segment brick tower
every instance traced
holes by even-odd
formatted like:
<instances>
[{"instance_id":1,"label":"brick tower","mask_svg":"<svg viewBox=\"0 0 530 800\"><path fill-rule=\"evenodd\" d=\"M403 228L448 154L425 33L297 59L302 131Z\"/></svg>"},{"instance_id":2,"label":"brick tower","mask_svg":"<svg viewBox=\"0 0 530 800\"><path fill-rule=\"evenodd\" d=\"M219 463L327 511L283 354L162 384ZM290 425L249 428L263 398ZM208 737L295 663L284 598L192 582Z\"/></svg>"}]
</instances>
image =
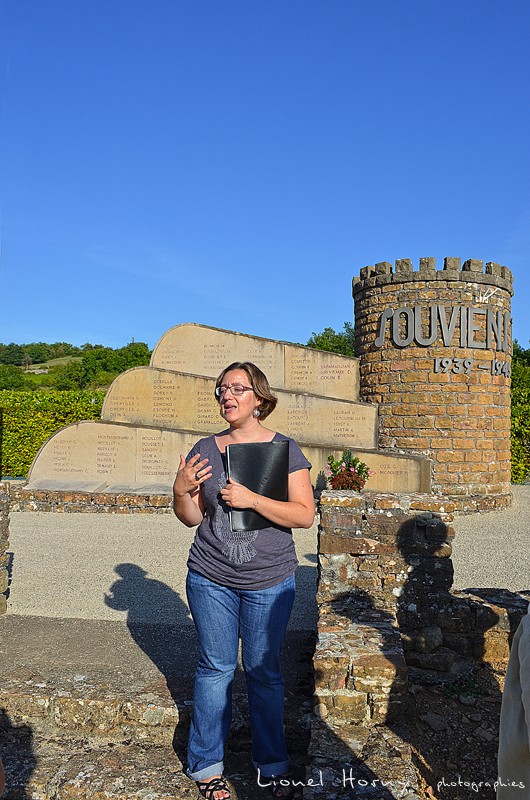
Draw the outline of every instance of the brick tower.
<instances>
[{"instance_id":1,"label":"brick tower","mask_svg":"<svg viewBox=\"0 0 530 800\"><path fill-rule=\"evenodd\" d=\"M353 280L355 311L356 354L360 360L360 398L379 405L379 446L384 449L428 455L433 461L432 482L433 491L453 498L461 511L503 507L510 503L510 384L512 343L511 320L512 274L508 268L495 263L469 259L462 265L459 258L445 258L443 269L436 269L435 258L422 258L416 271L409 259L397 260L394 265L384 262L363 268Z\"/></svg>"}]
</instances>

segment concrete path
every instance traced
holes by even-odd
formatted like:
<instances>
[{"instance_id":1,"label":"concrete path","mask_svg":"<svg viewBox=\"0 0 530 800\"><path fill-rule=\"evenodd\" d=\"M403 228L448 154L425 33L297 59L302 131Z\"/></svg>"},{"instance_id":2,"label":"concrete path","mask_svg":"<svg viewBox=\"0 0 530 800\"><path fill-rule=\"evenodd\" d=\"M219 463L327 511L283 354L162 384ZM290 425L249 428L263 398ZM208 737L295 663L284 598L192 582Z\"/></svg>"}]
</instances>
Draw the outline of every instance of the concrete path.
<instances>
[{"instance_id":1,"label":"concrete path","mask_svg":"<svg viewBox=\"0 0 530 800\"><path fill-rule=\"evenodd\" d=\"M513 506L504 510L457 517L454 524L456 531L453 549L453 563L455 572L454 589L477 588L504 588L515 592L530 589L530 485L513 485Z\"/></svg>"},{"instance_id":2,"label":"concrete path","mask_svg":"<svg viewBox=\"0 0 530 800\"><path fill-rule=\"evenodd\" d=\"M10 614L70 619L124 621L132 612L137 620L157 624L190 624L184 589L187 554L194 532L180 524L173 515L143 515L65 514L37 512L11 514L10 550L13 554L12 582L8 606ZM530 486L514 486L514 503L508 510L458 517L455 522L456 534L453 555L455 573L454 588L506 588L514 591L530 589ZM317 524L309 531L295 531L295 541L299 560L297 601L291 623L293 629L312 629L315 620L316 552Z\"/></svg>"},{"instance_id":3,"label":"concrete path","mask_svg":"<svg viewBox=\"0 0 530 800\"><path fill-rule=\"evenodd\" d=\"M10 550L13 554L12 577L7 614L90 620L124 621L132 614L137 621L153 624L191 625L185 595L186 560L195 530L184 527L172 514L147 515L141 514L119 515L71 513L14 512L10 522ZM297 572L298 595L291 621L291 628L312 629L316 619L316 545L317 527L316 522L312 529L295 531L295 541L300 566Z\"/></svg>"}]
</instances>

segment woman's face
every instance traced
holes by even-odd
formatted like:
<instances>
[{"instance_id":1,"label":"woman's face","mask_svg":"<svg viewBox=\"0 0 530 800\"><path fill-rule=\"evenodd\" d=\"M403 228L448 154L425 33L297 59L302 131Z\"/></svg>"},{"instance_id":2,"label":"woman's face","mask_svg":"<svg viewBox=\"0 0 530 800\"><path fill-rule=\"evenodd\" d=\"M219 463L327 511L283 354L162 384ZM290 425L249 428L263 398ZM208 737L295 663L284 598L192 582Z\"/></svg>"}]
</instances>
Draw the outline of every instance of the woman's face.
<instances>
[{"instance_id":1,"label":"woman's face","mask_svg":"<svg viewBox=\"0 0 530 800\"><path fill-rule=\"evenodd\" d=\"M260 406L261 400L257 397L253 391L247 391L238 396L234 396L229 389L220 399L221 416L231 425L236 425L246 422L253 417L254 410ZM226 373L221 384L224 387L238 386L251 387L251 382L249 376L245 371L236 369Z\"/></svg>"}]
</instances>

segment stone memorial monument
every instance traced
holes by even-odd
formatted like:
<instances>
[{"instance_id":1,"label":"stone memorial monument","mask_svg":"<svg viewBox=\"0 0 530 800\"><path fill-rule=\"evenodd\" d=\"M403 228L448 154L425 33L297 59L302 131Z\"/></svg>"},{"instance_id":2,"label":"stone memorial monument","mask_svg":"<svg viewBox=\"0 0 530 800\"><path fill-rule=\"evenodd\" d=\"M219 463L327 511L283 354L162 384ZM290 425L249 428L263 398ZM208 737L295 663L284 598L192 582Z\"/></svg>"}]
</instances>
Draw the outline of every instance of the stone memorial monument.
<instances>
[{"instance_id":1,"label":"stone memorial monument","mask_svg":"<svg viewBox=\"0 0 530 800\"><path fill-rule=\"evenodd\" d=\"M323 487L322 473L330 452L337 457L346 447L367 462L374 473L369 486L374 489L407 492L428 492L430 488L430 460L422 456L377 450L378 420L377 406L360 398L359 360L300 346L194 324L181 324L167 332L154 349L150 366L134 368L120 375L107 391L100 420L75 423L54 434L40 450L30 470L27 491L83 492L115 494L169 495L180 453L186 453L197 439L220 430L224 426L214 394L215 379L223 367L236 360L252 360L264 369L279 400L270 422L274 428L296 438L313 466L312 480Z\"/></svg>"}]
</instances>

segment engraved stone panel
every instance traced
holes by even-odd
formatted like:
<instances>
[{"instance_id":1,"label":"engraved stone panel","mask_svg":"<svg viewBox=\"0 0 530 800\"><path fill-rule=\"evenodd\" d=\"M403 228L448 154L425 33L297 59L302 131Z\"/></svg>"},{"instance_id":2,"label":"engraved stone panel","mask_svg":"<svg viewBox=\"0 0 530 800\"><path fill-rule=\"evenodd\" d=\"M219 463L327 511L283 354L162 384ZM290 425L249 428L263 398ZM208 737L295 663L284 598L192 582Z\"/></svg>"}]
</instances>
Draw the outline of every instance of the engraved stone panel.
<instances>
[{"instance_id":1,"label":"engraved stone panel","mask_svg":"<svg viewBox=\"0 0 530 800\"><path fill-rule=\"evenodd\" d=\"M357 359L295 345L194 324L187 323L176 326L166 333L154 349L151 360L151 367L216 378L224 367L235 361L250 361L257 364L265 373L271 385L275 388L306 392L342 399L359 400L359 367Z\"/></svg>"},{"instance_id":2,"label":"engraved stone panel","mask_svg":"<svg viewBox=\"0 0 530 800\"><path fill-rule=\"evenodd\" d=\"M112 491L112 487L133 491L155 485L170 490L178 466L180 453L187 454L199 436L192 434L94 421L87 421L74 424L54 434L43 446L37 455L28 476L28 486L35 488L65 489L72 488L88 491Z\"/></svg>"},{"instance_id":3,"label":"engraved stone panel","mask_svg":"<svg viewBox=\"0 0 530 800\"><path fill-rule=\"evenodd\" d=\"M136 433L134 429L116 425L87 421L70 425L54 434L42 447L36 457L29 474L28 481L51 480L80 483L90 481L96 481L100 484L127 479L134 473L136 461Z\"/></svg>"},{"instance_id":4,"label":"engraved stone panel","mask_svg":"<svg viewBox=\"0 0 530 800\"><path fill-rule=\"evenodd\" d=\"M74 424L53 435L41 449L32 466L28 479L28 489L69 490L134 493L170 493L181 453L186 455L202 434L198 433L164 430L93 421ZM420 457L393 456L351 447L352 452L367 463L374 473L366 487L374 491L428 492L430 488L430 462ZM312 464L311 476L313 484L322 489L322 479L318 474L324 471L329 453L339 457L341 450L302 444L303 451Z\"/></svg>"},{"instance_id":5,"label":"engraved stone panel","mask_svg":"<svg viewBox=\"0 0 530 800\"><path fill-rule=\"evenodd\" d=\"M137 367L122 374L114 381L107 393L102 410L102 420L148 425L162 428L207 431L216 430L219 424L219 409L213 394L214 380L163 370L158 370L147 367ZM122 399L137 395L139 402L133 413L130 409L124 412Z\"/></svg>"},{"instance_id":6,"label":"engraved stone panel","mask_svg":"<svg viewBox=\"0 0 530 800\"><path fill-rule=\"evenodd\" d=\"M220 430L224 424L219 415L219 407L214 397L214 379L146 367L138 367L124 373L117 378L108 391L102 411L102 419L115 422L124 422L180 430L192 430L210 433ZM280 390L276 390L279 402L271 418L271 426L306 443L334 445L340 446L345 440L364 448L375 447L376 435L376 408L370 405ZM140 397L140 402L135 412L123 412L122 398L129 398L135 396Z\"/></svg>"},{"instance_id":7,"label":"engraved stone panel","mask_svg":"<svg viewBox=\"0 0 530 800\"><path fill-rule=\"evenodd\" d=\"M282 387L284 383L283 356L283 345L275 341L188 323L176 326L163 335L153 352L151 359L151 366L176 371L216 378L223 369L234 361L250 361L257 364L266 374L271 385Z\"/></svg>"},{"instance_id":8,"label":"engraved stone panel","mask_svg":"<svg viewBox=\"0 0 530 800\"><path fill-rule=\"evenodd\" d=\"M372 474L365 488L370 491L399 492L430 492L430 476L431 462L424 457L387 455L381 452L359 449L346 445L344 449L350 449L352 453L366 463L371 470ZM326 473L327 459L331 452L336 459L342 455L342 449L335 450L319 447L303 446L304 453L314 466L311 471L312 483L319 489L323 488L323 477Z\"/></svg>"}]
</instances>

